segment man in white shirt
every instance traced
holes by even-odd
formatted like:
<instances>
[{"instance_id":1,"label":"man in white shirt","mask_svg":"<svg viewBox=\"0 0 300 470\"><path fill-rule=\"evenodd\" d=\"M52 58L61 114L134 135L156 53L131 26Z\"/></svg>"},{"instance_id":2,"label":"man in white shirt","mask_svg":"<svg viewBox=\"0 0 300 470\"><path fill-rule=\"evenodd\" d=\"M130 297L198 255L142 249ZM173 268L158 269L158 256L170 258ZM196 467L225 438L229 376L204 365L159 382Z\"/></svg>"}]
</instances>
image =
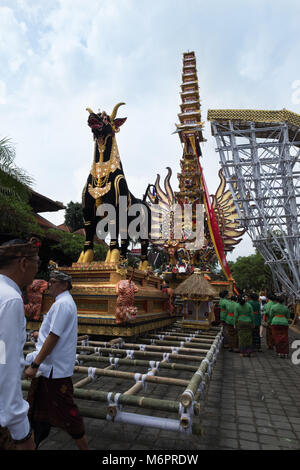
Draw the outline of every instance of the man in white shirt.
<instances>
[{"instance_id":1,"label":"man in white shirt","mask_svg":"<svg viewBox=\"0 0 300 470\"><path fill-rule=\"evenodd\" d=\"M15 239L0 245L0 450L10 447L19 450L34 450L35 448L28 418L28 403L22 398L21 377L25 365L23 353L23 348L26 338L26 323L21 289L31 284L38 270L39 261L38 252L40 244L37 239L31 239L29 243ZM14 446L11 445L11 437L14 441Z\"/></svg>"},{"instance_id":2,"label":"man in white shirt","mask_svg":"<svg viewBox=\"0 0 300 470\"><path fill-rule=\"evenodd\" d=\"M41 441L48 436L51 426L61 428L71 435L79 449L87 450L88 446L85 434L83 420L73 399L73 391L72 378L76 357L77 335L77 310L76 305L69 291L72 287L70 276L60 271L53 271L50 276L49 283L49 293L55 300L43 321L39 331L36 350L26 356L26 362L31 364L25 371L26 376L32 381L28 396L28 400L30 405L29 416L34 433L35 442L37 447Z\"/></svg>"}]
</instances>

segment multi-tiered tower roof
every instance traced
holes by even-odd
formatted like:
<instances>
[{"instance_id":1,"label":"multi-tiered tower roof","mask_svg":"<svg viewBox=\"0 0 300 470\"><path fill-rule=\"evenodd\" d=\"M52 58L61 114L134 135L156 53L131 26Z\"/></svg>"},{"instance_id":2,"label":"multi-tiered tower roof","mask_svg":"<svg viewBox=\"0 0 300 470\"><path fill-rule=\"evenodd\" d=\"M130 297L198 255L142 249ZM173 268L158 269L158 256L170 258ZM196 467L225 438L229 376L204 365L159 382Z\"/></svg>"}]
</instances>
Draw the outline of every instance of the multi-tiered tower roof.
<instances>
[{"instance_id":1,"label":"multi-tiered tower roof","mask_svg":"<svg viewBox=\"0 0 300 470\"><path fill-rule=\"evenodd\" d=\"M194 153L188 137L194 136L198 149L200 142L204 141L202 130L200 103L198 81L196 65L196 60L194 52L188 52L183 54L183 65L181 91L181 103L180 105L181 111L178 116L180 122L176 126L179 137L183 145L183 158L180 160L181 172L177 174L179 182L179 192L175 193L177 201L183 204L198 203L202 203L202 191L199 183L200 175L195 153Z\"/></svg>"}]
</instances>

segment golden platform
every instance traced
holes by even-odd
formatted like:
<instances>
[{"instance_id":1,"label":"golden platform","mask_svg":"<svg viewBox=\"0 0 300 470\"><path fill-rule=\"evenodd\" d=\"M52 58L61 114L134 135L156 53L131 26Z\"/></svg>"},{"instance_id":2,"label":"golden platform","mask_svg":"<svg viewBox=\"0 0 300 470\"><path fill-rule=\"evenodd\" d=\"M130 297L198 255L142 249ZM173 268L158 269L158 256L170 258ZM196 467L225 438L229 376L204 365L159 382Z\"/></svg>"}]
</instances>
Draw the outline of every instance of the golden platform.
<instances>
[{"instance_id":1,"label":"golden platform","mask_svg":"<svg viewBox=\"0 0 300 470\"><path fill-rule=\"evenodd\" d=\"M131 267L126 268L120 267L116 264L109 264L102 262L93 262L89 264L73 263L72 267L64 267L58 269L71 275L73 287L71 293L78 309L78 333L82 334L129 337L139 335L146 332L172 324L176 320L176 316L170 316L167 307L168 295L161 292L162 279L140 270L135 270L132 279L138 288L134 298L134 305L138 310L135 318L125 323L116 324L116 306L117 302L116 285L120 280L129 278L133 272ZM43 295L41 316L47 313L54 300L46 291ZM31 330L39 328L42 318L38 320L27 320L27 329Z\"/></svg>"}]
</instances>

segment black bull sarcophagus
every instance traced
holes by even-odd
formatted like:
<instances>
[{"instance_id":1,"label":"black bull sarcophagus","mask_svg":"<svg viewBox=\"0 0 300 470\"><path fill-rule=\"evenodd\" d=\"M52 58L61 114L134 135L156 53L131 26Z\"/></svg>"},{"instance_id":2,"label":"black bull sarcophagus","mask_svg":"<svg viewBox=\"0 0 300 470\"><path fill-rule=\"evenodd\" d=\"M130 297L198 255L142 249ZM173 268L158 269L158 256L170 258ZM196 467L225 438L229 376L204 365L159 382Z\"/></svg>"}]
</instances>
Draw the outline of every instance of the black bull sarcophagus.
<instances>
[{"instance_id":1,"label":"black bull sarcophagus","mask_svg":"<svg viewBox=\"0 0 300 470\"><path fill-rule=\"evenodd\" d=\"M116 263L126 256L130 239L139 240L141 244L141 258L140 269L146 269L148 264L147 259L147 252L151 225L150 216L150 210L145 201L138 199L129 191L120 158L115 135L127 118L116 118L118 108L125 103L118 103L114 108L110 116L105 111L96 113L87 107L89 113L88 124L92 131L95 142L93 164L82 194L83 215L86 238L83 250L77 263L90 263L94 258L93 242L96 231L98 237L104 239L109 232L110 238L110 244L105 263ZM121 237L121 243L118 242Z\"/></svg>"}]
</instances>

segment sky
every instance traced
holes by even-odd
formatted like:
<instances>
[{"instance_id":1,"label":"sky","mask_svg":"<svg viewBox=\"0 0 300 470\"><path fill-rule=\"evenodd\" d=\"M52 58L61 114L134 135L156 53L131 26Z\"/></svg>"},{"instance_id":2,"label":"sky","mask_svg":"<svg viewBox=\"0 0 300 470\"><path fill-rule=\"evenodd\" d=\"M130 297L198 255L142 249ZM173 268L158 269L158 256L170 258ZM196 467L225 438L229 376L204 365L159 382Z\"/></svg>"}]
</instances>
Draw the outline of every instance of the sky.
<instances>
[{"instance_id":1,"label":"sky","mask_svg":"<svg viewBox=\"0 0 300 470\"><path fill-rule=\"evenodd\" d=\"M200 91L202 120L206 122L207 110L224 108L271 109L287 109L300 113L300 65L299 61L300 39L299 30L300 2L296 0L229 0L225 1L181 0L23 0L0 0L0 138L10 137L16 149L16 164L25 169L36 180L33 189L50 198L64 203L81 201L81 194L91 167L93 155L93 139L87 120L86 107L110 113L117 102L126 102L118 111L118 117L128 117L117 136L118 147L129 188L135 196L142 197L148 184L154 182L158 172L164 179L167 165L173 169L171 182L174 190L179 189L177 176L182 150L178 135L172 135L179 120L182 62L182 53L195 50ZM209 191L213 195L219 183L218 172L220 165L209 123L205 122L203 134L207 140L202 146L202 164ZM255 253L250 239L246 234L243 240L227 260ZM56 224L64 223L64 211L41 214Z\"/></svg>"}]
</instances>

